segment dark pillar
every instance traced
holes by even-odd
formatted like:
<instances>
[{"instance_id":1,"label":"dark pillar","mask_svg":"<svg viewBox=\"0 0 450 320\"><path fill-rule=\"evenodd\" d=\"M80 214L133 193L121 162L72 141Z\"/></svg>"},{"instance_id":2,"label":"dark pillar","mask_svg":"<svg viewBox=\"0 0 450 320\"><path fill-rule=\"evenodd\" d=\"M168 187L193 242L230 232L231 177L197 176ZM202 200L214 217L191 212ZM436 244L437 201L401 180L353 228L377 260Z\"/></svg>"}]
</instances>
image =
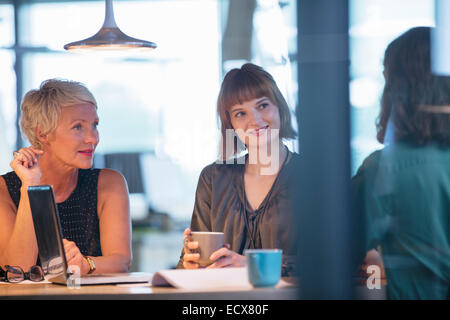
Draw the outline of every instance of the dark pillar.
<instances>
[{"instance_id":1,"label":"dark pillar","mask_svg":"<svg viewBox=\"0 0 450 320\"><path fill-rule=\"evenodd\" d=\"M350 142L349 89L348 0L298 0L298 52L299 104L297 111L301 164L298 170L298 180L296 200L296 210L299 221L298 233L299 253L300 297L306 299L352 299L352 273L351 226L349 198L350 178Z\"/></svg>"}]
</instances>

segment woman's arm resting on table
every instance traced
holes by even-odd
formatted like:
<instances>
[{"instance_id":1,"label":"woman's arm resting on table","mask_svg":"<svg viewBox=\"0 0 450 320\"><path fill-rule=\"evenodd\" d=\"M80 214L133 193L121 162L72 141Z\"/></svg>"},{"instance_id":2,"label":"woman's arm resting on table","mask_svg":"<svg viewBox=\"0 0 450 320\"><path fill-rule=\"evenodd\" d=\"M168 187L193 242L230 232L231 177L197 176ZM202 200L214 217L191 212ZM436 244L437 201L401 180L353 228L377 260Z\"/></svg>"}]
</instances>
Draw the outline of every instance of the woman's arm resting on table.
<instances>
[{"instance_id":1,"label":"woman's arm resting on table","mask_svg":"<svg viewBox=\"0 0 450 320\"><path fill-rule=\"evenodd\" d=\"M124 177L116 171L109 169L102 169L99 176L98 189L98 211L100 230L101 247L103 256L99 257L92 257L96 266L96 273L113 272L128 272L132 260L131 253L131 224L130 217L129 200L127 184Z\"/></svg>"},{"instance_id":2,"label":"woman's arm resting on table","mask_svg":"<svg viewBox=\"0 0 450 320\"><path fill-rule=\"evenodd\" d=\"M26 187L21 189L22 195L19 204L19 208L17 208L11 199L4 179L0 177L0 265L4 265L8 264L22 267L22 269L27 270L36 263L38 251L33 222L28 202L28 197Z\"/></svg>"},{"instance_id":3,"label":"woman's arm resting on table","mask_svg":"<svg viewBox=\"0 0 450 320\"><path fill-rule=\"evenodd\" d=\"M27 187L40 184L40 180L42 175L39 163L39 156L43 154L43 151L30 147L24 147L19 150L10 163L10 165L21 181L21 197L17 208L10 196L6 182L3 178L0 178L0 265L8 264L22 267L25 270L36 263L38 250L33 222L28 198Z\"/></svg>"}]
</instances>

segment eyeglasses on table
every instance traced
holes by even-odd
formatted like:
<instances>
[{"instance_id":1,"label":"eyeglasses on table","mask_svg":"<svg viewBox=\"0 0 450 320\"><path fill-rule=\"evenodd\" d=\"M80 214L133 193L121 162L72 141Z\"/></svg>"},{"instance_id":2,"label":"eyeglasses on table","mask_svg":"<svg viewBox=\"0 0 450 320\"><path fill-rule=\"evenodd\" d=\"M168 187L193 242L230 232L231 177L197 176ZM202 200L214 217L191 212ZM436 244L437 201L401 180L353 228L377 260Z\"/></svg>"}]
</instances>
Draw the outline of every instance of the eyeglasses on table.
<instances>
[{"instance_id":1,"label":"eyeglasses on table","mask_svg":"<svg viewBox=\"0 0 450 320\"><path fill-rule=\"evenodd\" d=\"M15 283L21 282L25 280L29 280L34 282L38 282L44 280L44 273L41 267L37 265L30 267L29 272L24 272L22 268L18 266L13 266L5 265L6 271L3 271L4 275L2 275L2 280L6 282Z\"/></svg>"}]
</instances>

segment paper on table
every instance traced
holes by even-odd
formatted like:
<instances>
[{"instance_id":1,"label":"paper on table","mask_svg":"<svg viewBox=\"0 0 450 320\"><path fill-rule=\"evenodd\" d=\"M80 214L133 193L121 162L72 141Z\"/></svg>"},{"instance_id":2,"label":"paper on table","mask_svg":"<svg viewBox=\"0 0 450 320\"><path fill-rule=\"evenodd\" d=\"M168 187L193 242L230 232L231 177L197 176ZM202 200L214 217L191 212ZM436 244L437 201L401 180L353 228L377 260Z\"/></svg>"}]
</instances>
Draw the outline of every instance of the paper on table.
<instances>
[{"instance_id":1,"label":"paper on table","mask_svg":"<svg viewBox=\"0 0 450 320\"><path fill-rule=\"evenodd\" d=\"M242 267L238 268L228 268L206 269L195 269L191 270L185 269L180 269L162 270L155 273L152 279L152 286L171 286L183 289L207 289L230 288L251 289L252 287L248 281L247 271L247 267Z\"/></svg>"}]
</instances>

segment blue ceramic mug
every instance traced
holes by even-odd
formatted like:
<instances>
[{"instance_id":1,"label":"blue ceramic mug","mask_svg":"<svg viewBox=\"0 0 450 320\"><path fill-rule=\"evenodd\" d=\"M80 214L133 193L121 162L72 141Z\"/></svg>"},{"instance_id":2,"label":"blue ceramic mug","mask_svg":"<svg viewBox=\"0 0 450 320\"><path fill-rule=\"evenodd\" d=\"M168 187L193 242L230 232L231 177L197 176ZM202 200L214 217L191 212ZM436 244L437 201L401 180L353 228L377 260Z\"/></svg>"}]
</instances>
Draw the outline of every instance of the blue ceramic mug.
<instances>
[{"instance_id":1,"label":"blue ceramic mug","mask_svg":"<svg viewBox=\"0 0 450 320\"><path fill-rule=\"evenodd\" d=\"M281 277L282 253L282 249L252 249L244 251L245 253L248 271L248 278L250 283L255 287L271 287L276 285L279 281Z\"/></svg>"}]
</instances>

